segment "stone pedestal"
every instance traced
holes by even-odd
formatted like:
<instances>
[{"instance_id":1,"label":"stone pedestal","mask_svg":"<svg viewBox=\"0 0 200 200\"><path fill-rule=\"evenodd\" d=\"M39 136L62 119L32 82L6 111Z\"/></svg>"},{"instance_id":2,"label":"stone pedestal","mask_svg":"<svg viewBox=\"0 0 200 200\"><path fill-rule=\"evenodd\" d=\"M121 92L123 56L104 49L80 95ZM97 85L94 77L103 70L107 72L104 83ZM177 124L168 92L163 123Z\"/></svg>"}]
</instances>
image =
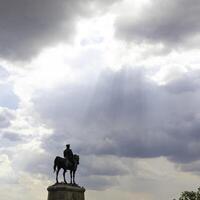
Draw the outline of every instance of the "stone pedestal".
<instances>
[{"instance_id":1,"label":"stone pedestal","mask_svg":"<svg viewBox=\"0 0 200 200\"><path fill-rule=\"evenodd\" d=\"M48 200L83 200L85 199L84 196L85 189L83 187L75 186L69 184L65 184L62 183L58 184L57 184L50 186L47 188L48 192Z\"/></svg>"}]
</instances>

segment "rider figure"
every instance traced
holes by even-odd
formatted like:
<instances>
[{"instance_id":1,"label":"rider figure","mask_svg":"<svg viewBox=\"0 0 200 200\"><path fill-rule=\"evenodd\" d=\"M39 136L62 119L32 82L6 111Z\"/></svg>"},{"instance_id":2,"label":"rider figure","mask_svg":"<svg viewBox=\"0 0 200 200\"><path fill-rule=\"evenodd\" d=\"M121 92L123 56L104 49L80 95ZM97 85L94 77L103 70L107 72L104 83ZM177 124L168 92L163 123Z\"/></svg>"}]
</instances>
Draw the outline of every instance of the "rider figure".
<instances>
[{"instance_id":1,"label":"rider figure","mask_svg":"<svg viewBox=\"0 0 200 200\"><path fill-rule=\"evenodd\" d=\"M66 148L63 153L64 155L65 160L66 158L66 166L69 166L74 164L73 155L73 153L71 149L70 148L70 144L68 144L67 143Z\"/></svg>"}]
</instances>

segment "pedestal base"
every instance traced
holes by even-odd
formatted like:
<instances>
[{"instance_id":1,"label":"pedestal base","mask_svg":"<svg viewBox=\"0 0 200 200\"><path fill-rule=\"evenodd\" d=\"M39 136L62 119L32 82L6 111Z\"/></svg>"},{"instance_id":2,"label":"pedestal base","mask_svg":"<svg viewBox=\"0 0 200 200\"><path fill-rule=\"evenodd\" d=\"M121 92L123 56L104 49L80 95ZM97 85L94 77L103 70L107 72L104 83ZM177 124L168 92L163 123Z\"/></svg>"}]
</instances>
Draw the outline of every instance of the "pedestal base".
<instances>
[{"instance_id":1,"label":"pedestal base","mask_svg":"<svg viewBox=\"0 0 200 200\"><path fill-rule=\"evenodd\" d=\"M83 200L85 199L84 196L85 189L83 187L75 186L68 184L58 183L60 184L57 184L50 186L47 188L48 192L48 200Z\"/></svg>"}]
</instances>

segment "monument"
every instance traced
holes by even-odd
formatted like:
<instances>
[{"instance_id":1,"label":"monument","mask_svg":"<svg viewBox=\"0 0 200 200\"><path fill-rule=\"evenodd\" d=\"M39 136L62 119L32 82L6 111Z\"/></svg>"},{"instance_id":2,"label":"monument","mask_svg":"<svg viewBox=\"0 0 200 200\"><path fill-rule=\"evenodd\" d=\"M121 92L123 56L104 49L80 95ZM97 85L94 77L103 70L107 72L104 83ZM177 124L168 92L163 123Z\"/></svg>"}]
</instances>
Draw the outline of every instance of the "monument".
<instances>
[{"instance_id":1,"label":"monument","mask_svg":"<svg viewBox=\"0 0 200 200\"><path fill-rule=\"evenodd\" d=\"M85 188L79 186L75 181L75 175L77 168L79 164L79 157L77 154L73 154L69 144L67 144L65 149L63 153L64 157L64 158L57 156L54 161L54 172L56 172L56 182L54 185L50 186L47 188L48 192L48 200L85 200L84 196ZM63 176L64 182L59 183L58 178L58 176L60 169L63 169ZM68 170L70 173L70 183L67 183L65 176L65 174Z\"/></svg>"}]
</instances>

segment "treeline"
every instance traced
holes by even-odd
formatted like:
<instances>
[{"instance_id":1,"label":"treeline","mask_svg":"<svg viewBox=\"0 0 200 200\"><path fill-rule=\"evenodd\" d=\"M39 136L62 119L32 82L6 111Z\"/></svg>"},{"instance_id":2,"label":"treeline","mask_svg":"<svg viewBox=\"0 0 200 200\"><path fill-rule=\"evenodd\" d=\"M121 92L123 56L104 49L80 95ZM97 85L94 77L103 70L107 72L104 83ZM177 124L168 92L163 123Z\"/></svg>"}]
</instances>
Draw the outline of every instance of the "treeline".
<instances>
[{"instance_id":1,"label":"treeline","mask_svg":"<svg viewBox=\"0 0 200 200\"><path fill-rule=\"evenodd\" d=\"M196 191L186 191L182 192L179 198L177 199L172 199L175 200L200 200L200 188L197 188L199 189L195 192Z\"/></svg>"}]
</instances>

